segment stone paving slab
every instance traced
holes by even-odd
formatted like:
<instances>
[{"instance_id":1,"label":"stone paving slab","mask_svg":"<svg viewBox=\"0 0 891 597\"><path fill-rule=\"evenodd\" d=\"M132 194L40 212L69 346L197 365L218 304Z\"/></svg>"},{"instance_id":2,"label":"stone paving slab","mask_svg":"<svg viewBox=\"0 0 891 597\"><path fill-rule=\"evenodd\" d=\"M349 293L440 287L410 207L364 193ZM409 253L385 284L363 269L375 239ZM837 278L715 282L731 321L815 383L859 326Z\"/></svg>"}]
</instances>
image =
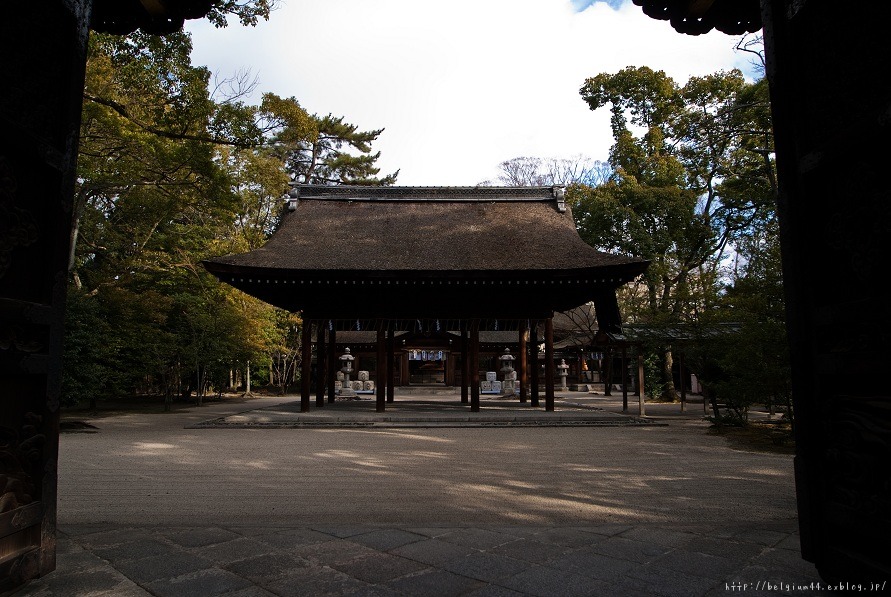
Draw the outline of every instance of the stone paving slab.
<instances>
[{"instance_id":1,"label":"stone paving slab","mask_svg":"<svg viewBox=\"0 0 891 597\"><path fill-rule=\"evenodd\" d=\"M234 416L294 417L300 406L291 397L209 405L184 413L148 418L123 416L96 422L98 434L63 437L57 570L13 593L18 596L113 597L173 595L245 597L343 595L445 597L610 595L635 596L825 595L810 588L821 582L813 566L801 558L792 497L780 481L788 476L788 456L747 454L728 449L721 440L706 435L701 408L684 410L677 405L647 404L647 418L621 413L621 396L558 395L557 413L636 421L626 429L507 429L493 433L450 429L422 431L315 430L304 433L206 432L193 426ZM419 404L409 417L435 416L441 405ZM372 401L347 406L374 418ZM326 462L310 477L297 463ZM562 504L562 511L538 506L535 499ZM398 413L402 396L388 406L387 417ZM511 403L506 409L548 415ZM497 404L482 400L483 415ZM404 478L433 490L418 491ZM328 505L326 510L309 508L315 501ZM529 514L524 523L509 515ZM412 498L424 508L411 510Z\"/></svg>"},{"instance_id":2,"label":"stone paving slab","mask_svg":"<svg viewBox=\"0 0 891 597\"><path fill-rule=\"evenodd\" d=\"M301 412L299 400L212 418L188 425L186 429L229 428L370 428L437 427L593 426L629 426L662 425L666 423L644 417L621 414L585 404L578 400L558 400L554 411L545 411L543 405L533 408L529 402L522 403L518 400L482 399L480 412L471 412L469 404L461 404L458 395L447 395L416 397L403 397L386 405L385 412L377 412L375 399L341 400L320 407L313 401L309 412Z\"/></svg>"},{"instance_id":3,"label":"stone paving slab","mask_svg":"<svg viewBox=\"0 0 891 597\"><path fill-rule=\"evenodd\" d=\"M140 553L114 525L60 528L58 570L14 593L17 597L72 596L261 596L372 595L413 596L504 595L554 597L592 595L716 596L747 593L740 586L770 583L782 589L753 592L760 595L825 595L829 592L803 588L821 582L812 566L800 559L795 521L736 525L726 537L715 537L711 526L640 524L557 526L444 527L428 529L355 525L350 530L315 527L249 529L221 526L200 529L147 526L127 529L152 547ZM180 542L191 537L214 542L186 548ZM110 549L120 548L120 554L108 559ZM763 543L764 536L776 537L770 546ZM712 553L724 546L723 556Z\"/></svg>"}]
</instances>

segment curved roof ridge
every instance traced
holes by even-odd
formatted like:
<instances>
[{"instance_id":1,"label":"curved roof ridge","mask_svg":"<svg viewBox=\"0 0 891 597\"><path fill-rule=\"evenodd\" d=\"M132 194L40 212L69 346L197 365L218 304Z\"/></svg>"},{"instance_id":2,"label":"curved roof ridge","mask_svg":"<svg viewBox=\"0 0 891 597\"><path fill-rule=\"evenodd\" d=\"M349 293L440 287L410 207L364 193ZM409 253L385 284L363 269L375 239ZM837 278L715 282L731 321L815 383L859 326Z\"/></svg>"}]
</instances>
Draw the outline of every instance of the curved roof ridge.
<instances>
[{"instance_id":1,"label":"curved roof ridge","mask_svg":"<svg viewBox=\"0 0 891 597\"><path fill-rule=\"evenodd\" d=\"M563 201L563 185L527 187L482 186L371 186L349 185L319 185L295 184L289 193L291 199L365 201L472 202L499 201L540 201L544 202Z\"/></svg>"}]
</instances>

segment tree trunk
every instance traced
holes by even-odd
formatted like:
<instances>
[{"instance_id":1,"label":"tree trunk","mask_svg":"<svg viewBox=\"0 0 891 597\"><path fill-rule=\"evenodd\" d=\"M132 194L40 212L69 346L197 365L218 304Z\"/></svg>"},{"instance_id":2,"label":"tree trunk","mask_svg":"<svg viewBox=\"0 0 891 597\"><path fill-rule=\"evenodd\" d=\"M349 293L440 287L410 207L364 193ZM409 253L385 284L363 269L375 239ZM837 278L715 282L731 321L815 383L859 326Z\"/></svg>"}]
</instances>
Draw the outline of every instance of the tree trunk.
<instances>
[{"instance_id":1,"label":"tree trunk","mask_svg":"<svg viewBox=\"0 0 891 597\"><path fill-rule=\"evenodd\" d=\"M677 391L674 385L673 366L673 354L670 346L665 349L663 357L663 375L664 381L663 385L662 398L667 401L674 402L678 401L678 396Z\"/></svg>"},{"instance_id":2,"label":"tree trunk","mask_svg":"<svg viewBox=\"0 0 891 597\"><path fill-rule=\"evenodd\" d=\"M248 360L246 365L245 380L245 386L246 388L245 393L246 397L251 395L251 387L250 364L250 360Z\"/></svg>"}]
</instances>

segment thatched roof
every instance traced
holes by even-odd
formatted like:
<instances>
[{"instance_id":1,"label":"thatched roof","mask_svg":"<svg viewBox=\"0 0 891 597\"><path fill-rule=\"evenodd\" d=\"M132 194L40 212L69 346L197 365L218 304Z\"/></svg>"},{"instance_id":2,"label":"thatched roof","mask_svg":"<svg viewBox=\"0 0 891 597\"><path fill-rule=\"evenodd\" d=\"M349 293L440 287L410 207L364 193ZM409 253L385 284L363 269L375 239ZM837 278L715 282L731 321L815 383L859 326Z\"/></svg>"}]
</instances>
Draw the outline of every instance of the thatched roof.
<instances>
[{"instance_id":1,"label":"thatched roof","mask_svg":"<svg viewBox=\"0 0 891 597\"><path fill-rule=\"evenodd\" d=\"M246 253L210 259L204 265L221 280L273 304L292 310L303 310L317 318L502 318L548 317L551 311L568 309L590 300L615 304L614 290L646 270L647 261L599 252L580 239L561 187L366 187L301 185L292 190L282 225L263 247Z\"/></svg>"},{"instance_id":2,"label":"thatched roof","mask_svg":"<svg viewBox=\"0 0 891 597\"><path fill-rule=\"evenodd\" d=\"M280 228L263 247L245 254L211 259L211 263L240 269L265 268L295 272L352 270L367 271L463 272L480 271L580 270L640 262L594 250L579 237L571 213L555 195L563 191L550 187L343 187L301 186L291 202L293 210L286 213Z\"/></svg>"}]
</instances>

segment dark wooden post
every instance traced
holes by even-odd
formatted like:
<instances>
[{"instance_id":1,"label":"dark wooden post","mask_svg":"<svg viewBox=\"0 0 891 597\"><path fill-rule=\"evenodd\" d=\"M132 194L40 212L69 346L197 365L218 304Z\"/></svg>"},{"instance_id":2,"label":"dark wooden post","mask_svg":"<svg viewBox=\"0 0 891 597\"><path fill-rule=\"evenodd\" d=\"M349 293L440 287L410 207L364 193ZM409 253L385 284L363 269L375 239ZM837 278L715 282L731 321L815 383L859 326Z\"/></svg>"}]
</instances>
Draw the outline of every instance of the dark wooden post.
<instances>
[{"instance_id":1,"label":"dark wooden post","mask_svg":"<svg viewBox=\"0 0 891 597\"><path fill-rule=\"evenodd\" d=\"M554 386L555 382L554 361L553 332L553 317L548 317L545 321L545 411L553 411L555 407L555 401Z\"/></svg>"},{"instance_id":2,"label":"dark wooden post","mask_svg":"<svg viewBox=\"0 0 891 597\"><path fill-rule=\"evenodd\" d=\"M686 408L686 388L685 377L684 354L680 352L679 357L679 374L680 380L681 402L681 412L684 412Z\"/></svg>"},{"instance_id":3,"label":"dark wooden post","mask_svg":"<svg viewBox=\"0 0 891 597\"><path fill-rule=\"evenodd\" d=\"M387 331L387 357L386 362L387 372L386 376L387 384L387 402L393 403L395 400L395 377L394 372L395 362L395 331L393 325L389 323Z\"/></svg>"},{"instance_id":4,"label":"dark wooden post","mask_svg":"<svg viewBox=\"0 0 891 597\"><path fill-rule=\"evenodd\" d=\"M605 359L603 370L604 392L604 396L611 396L611 390L613 375L613 351L611 346L606 346Z\"/></svg>"},{"instance_id":5,"label":"dark wooden post","mask_svg":"<svg viewBox=\"0 0 891 597\"><path fill-rule=\"evenodd\" d=\"M524 404L527 400L527 393L528 345L527 341L528 333L528 326L526 321L521 321L519 328L519 366L518 377L520 402Z\"/></svg>"},{"instance_id":6,"label":"dark wooden post","mask_svg":"<svg viewBox=\"0 0 891 597\"><path fill-rule=\"evenodd\" d=\"M623 344L622 349L621 365L622 369L621 371L623 406L623 412L628 412L628 380L627 357L627 346Z\"/></svg>"},{"instance_id":7,"label":"dark wooden post","mask_svg":"<svg viewBox=\"0 0 891 597\"><path fill-rule=\"evenodd\" d=\"M316 402L318 407L324 407L325 403L325 395L327 375L326 372L327 351L326 346L326 332L323 321L317 322L317 341L316 352L317 368L316 391Z\"/></svg>"},{"instance_id":8,"label":"dark wooden post","mask_svg":"<svg viewBox=\"0 0 891 597\"><path fill-rule=\"evenodd\" d=\"M530 401L532 407L539 407L539 378L540 369L538 349L539 344L538 333L538 326L537 322L533 322L531 326L531 344L530 348L531 354L531 390Z\"/></svg>"},{"instance_id":9,"label":"dark wooden post","mask_svg":"<svg viewBox=\"0 0 891 597\"><path fill-rule=\"evenodd\" d=\"M311 382L310 378L311 372L311 357L312 321L304 318L301 333L301 403L300 412L308 412L310 409L310 404Z\"/></svg>"},{"instance_id":10,"label":"dark wooden post","mask_svg":"<svg viewBox=\"0 0 891 597\"><path fill-rule=\"evenodd\" d=\"M0 354L0 427L3 431L3 463L0 468L6 486L6 473L11 473L0 525L0 591L4 593L31 578L46 574L55 569L57 472L64 324L77 157L88 31L92 2L50 1L4 4L0 28L0 72L5 82L0 90L0 272L0 337L4 338ZM18 462L26 468L20 477L6 466ZM30 498L17 503L21 487L26 487Z\"/></svg>"},{"instance_id":11,"label":"dark wooden post","mask_svg":"<svg viewBox=\"0 0 891 597\"><path fill-rule=\"evenodd\" d=\"M460 325L461 337L462 368L461 377L461 404L468 404L469 398L468 391L470 383L470 364L471 356L469 351L468 330L468 325L466 321L462 321Z\"/></svg>"},{"instance_id":12,"label":"dark wooden post","mask_svg":"<svg viewBox=\"0 0 891 597\"><path fill-rule=\"evenodd\" d=\"M645 416L645 399L644 376L644 360L642 347L639 347L637 356L638 368L638 379L639 401L639 416Z\"/></svg>"},{"instance_id":13,"label":"dark wooden post","mask_svg":"<svg viewBox=\"0 0 891 597\"><path fill-rule=\"evenodd\" d=\"M470 382L470 403L472 412L479 412L480 408L480 389L479 366L479 320L472 320L470 330L470 349L471 357L469 365L471 369Z\"/></svg>"},{"instance_id":14,"label":"dark wooden post","mask_svg":"<svg viewBox=\"0 0 891 597\"><path fill-rule=\"evenodd\" d=\"M339 370L336 346L336 331L332 323L330 332L330 342L328 348L328 376L327 380L328 388L328 402L331 403L335 402L336 393L335 389L336 373Z\"/></svg>"},{"instance_id":15,"label":"dark wooden post","mask_svg":"<svg viewBox=\"0 0 891 597\"><path fill-rule=\"evenodd\" d=\"M377 351L376 366L376 412L384 412L386 407L386 377L385 373L386 361L386 338L385 331L382 325L379 325L377 331L377 342L376 347Z\"/></svg>"},{"instance_id":16,"label":"dark wooden post","mask_svg":"<svg viewBox=\"0 0 891 597\"><path fill-rule=\"evenodd\" d=\"M887 70L890 54L877 42L886 35L891 5L882 2L860 3L856 11L838 11L836 3L812 2L802 5L791 0L763 0L761 7L779 186L777 202L794 407L795 453L794 465L802 557L813 562L827 583L891 576L886 548L891 511L886 507L891 450L888 382L881 372L887 368L891 330L887 291L876 281L889 278L889 261L885 255L889 189L887 183L887 153L872 149L887 139L891 124L888 117L891 89L887 80L874 74ZM830 71L843 92L816 92L812 83ZM838 179L839 165L858 170L856 185ZM825 272L838 272L844 281L840 289L826 283ZM833 44L817 43L826 31L833 31Z\"/></svg>"}]
</instances>

